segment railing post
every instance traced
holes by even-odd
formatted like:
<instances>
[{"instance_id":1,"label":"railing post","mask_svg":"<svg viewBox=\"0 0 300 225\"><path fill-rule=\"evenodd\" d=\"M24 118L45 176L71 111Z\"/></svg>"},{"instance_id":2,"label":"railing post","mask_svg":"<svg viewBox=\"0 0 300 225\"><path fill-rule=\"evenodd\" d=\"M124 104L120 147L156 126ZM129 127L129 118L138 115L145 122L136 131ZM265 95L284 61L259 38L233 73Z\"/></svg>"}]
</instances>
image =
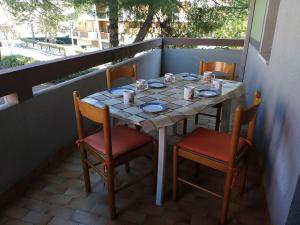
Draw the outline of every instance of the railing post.
<instances>
[{"instance_id":1,"label":"railing post","mask_svg":"<svg viewBox=\"0 0 300 225\"><path fill-rule=\"evenodd\" d=\"M21 89L17 92L18 102L20 102L18 103L23 102L33 97L33 92L31 87L25 87Z\"/></svg>"}]
</instances>

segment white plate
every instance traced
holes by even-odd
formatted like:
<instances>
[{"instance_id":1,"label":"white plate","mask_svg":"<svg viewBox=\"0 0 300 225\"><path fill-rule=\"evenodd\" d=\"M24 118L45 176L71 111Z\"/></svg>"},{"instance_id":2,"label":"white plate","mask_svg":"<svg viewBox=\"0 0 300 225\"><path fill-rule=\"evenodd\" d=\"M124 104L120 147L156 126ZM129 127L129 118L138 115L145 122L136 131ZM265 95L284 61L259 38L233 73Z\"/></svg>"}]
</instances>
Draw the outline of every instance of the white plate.
<instances>
[{"instance_id":1,"label":"white plate","mask_svg":"<svg viewBox=\"0 0 300 225\"><path fill-rule=\"evenodd\" d=\"M162 82L158 81L157 82L155 81L153 82L148 82L148 87L151 88L162 88L166 87L166 84Z\"/></svg>"},{"instance_id":2,"label":"white plate","mask_svg":"<svg viewBox=\"0 0 300 225\"><path fill-rule=\"evenodd\" d=\"M194 81L199 80L199 77L196 75L190 74L186 74L188 75L184 75L182 76L184 80L189 81Z\"/></svg>"},{"instance_id":3,"label":"white plate","mask_svg":"<svg viewBox=\"0 0 300 225\"><path fill-rule=\"evenodd\" d=\"M161 112L167 109L167 106L165 104L159 103L145 103L140 106L143 111L150 113L156 113Z\"/></svg>"},{"instance_id":4,"label":"white plate","mask_svg":"<svg viewBox=\"0 0 300 225\"><path fill-rule=\"evenodd\" d=\"M126 91L130 91L134 93L134 90L129 88L124 88L120 87L122 88L113 88L109 90L108 91L113 95L119 97L123 96L123 92Z\"/></svg>"},{"instance_id":5,"label":"white plate","mask_svg":"<svg viewBox=\"0 0 300 225\"><path fill-rule=\"evenodd\" d=\"M220 93L216 90L202 89L204 90L198 90L198 95L202 97L214 97L220 95Z\"/></svg>"}]
</instances>

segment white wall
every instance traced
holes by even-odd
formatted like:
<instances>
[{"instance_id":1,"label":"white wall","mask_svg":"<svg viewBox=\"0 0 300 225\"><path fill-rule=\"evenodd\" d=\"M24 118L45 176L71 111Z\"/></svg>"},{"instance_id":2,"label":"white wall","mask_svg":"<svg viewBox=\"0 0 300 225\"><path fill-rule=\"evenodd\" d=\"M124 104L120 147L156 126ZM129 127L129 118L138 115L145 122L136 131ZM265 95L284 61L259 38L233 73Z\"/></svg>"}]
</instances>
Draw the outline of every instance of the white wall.
<instances>
[{"instance_id":1,"label":"white wall","mask_svg":"<svg viewBox=\"0 0 300 225\"><path fill-rule=\"evenodd\" d=\"M249 48L244 81L247 88L248 98L249 102L253 93L257 89L262 91L263 103L259 113L256 140L257 149L261 152L265 160L265 184L268 204L272 222L273 225L282 225L287 224L287 217L296 209L290 207L293 200L300 169L300 125L300 62L300 0L282 0L280 5L270 61L267 66L258 56L258 52L251 44ZM298 218L294 218L293 223L289 224L300 224L300 218L298 213Z\"/></svg>"}]
</instances>

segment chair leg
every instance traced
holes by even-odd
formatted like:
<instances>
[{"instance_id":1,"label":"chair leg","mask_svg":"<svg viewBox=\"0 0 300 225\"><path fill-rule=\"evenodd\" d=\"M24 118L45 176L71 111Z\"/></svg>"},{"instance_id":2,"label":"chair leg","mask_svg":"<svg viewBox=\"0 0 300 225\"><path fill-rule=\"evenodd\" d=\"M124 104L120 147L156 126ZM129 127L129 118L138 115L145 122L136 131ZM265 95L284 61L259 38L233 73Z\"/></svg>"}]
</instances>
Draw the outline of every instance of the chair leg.
<instances>
[{"instance_id":1,"label":"chair leg","mask_svg":"<svg viewBox=\"0 0 300 225\"><path fill-rule=\"evenodd\" d=\"M135 129L139 131L141 131L141 126L137 125L135 125Z\"/></svg>"},{"instance_id":2,"label":"chair leg","mask_svg":"<svg viewBox=\"0 0 300 225\"><path fill-rule=\"evenodd\" d=\"M153 141L152 148L152 177L153 191L154 195L156 193L156 189L157 173L157 145L156 141Z\"/></svg>"},{"instance_id":3,"label":"chair leg","mask_svg":"<svg viewBox=\"0 0 300 225\"><path fill-rule=\"evenodd\" d=\"M194 176L196 179L199 175L199 164L195 162L194 165L195 169L194 167Z\"/></svg>"},{"instance_id":4,"label":"chair leg","mask_svg":"<svg viewBox=\"0 0 300 225\"><path fill-rule=\"evenodd\" d=\"M83 146L80 146L80 150L81 160L83 172L84 180L85 184L85 188L86 192L90 192L91 190L91 186L89 172L89 168L87 162L86 164L87 157L87 153L85 149L84 150Z\"/></svg>"},{"instance_id":5,"label":"chair leg","mask_svg":"<svg viewBox=\"0 0 300 225\"><path fill-rule=\"evenodd\" d=\"M195 124L198 124L199 120L199 114L196 114L195 117Z\"/></svg>"},{"instance_id":6,"label":"chair leg","mask_svg":"<svg viewBox=\"0 0 300 225\"><path fill-rule=\"evenodd\" d=\"M245 192L245 188L247 177L247 167L246 165L242 168L240 178L240 185L239 183L240 189L240 193L244 193Z\"/></svg>"},{"instance_id":7,"label":"chair leg","mask_svg":"<svg viewBox=\"0 0 300 225\"><path fill-rule=\"evenodd\" d=\"M220 126L221 118L222 105L219 105L217 108L216 120L215 127L215 131L219 131L220 130Z\"/></svg>"},{"instance_id":8,"label":"chair leg","mask_svg":"<svg viewBox=\"0 0 300 225\"><path fill-rule=\"evenodd\" d=\"M245 192L245 188L247 179L248 165L248 152L245 159L245 164L243 168L242 167L240 182L240 192L243 193Z\"/></svg>"},{"instance_id":9,"label":"chair leg","mask_svg":"<svg viewBox=\"0 0 300 225\"><path fill-rule=\"evenodd\" d=\"M187 134L187 119L184 119L183 124L183 133L184 135Z\"/></svg>"},{"instance_id":10,"label":"chair leg","mask_svg":"<svg viewBox=\"0 0 300 225\"><path fill-rule=\"evenodd\" d=\"M177 183L178 171L178 147L175 145L173 149L173 200L176 201L177 197L177 185L178 181Z\"/></svg>"},{"instance_id":11,"label":"chair leg","mask_svg":"<svg viewBox=\"0 0 300 225\"><path fill-rule=\"evenodd\" d=\"M114 219L116 216L115 197L114 184L114 173L113 168L111 164L110 165L109 163L108 168L108 186L109 201L110 215L111 219Z\"/></svg>"},{"instance_id":12,"label":"chair leg","mask_svg":"<svg viewBox=\"0 0 300 225\"><path fill-rule=\"evenodd\" d=\"M224 195L223 199L221 215L220 224L223 225L226 223L228 212L230 200L231 192L231 185L233 177L233 171L232 169L228 169L228 171L226 177L224 189Z\"/></svg>"},{"instance_id":13,"label":"chair leg","mask_svg":"<svg viewBox=\"0 0 300 225\"><path fill-rule=\"evenodd\" d=\"M126 162L125 167L125 171L128 173L130 173L130 162Z\"/></svg>"}]
</instances>

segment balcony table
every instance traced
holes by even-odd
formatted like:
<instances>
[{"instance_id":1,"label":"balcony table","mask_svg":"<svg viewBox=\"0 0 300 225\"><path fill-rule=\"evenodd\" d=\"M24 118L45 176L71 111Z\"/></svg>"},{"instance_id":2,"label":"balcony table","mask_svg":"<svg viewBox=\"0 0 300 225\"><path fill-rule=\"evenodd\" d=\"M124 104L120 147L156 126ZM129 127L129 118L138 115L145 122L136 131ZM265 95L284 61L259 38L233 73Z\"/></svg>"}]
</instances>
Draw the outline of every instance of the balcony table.
<instances>
[{"instance_id":1,"label":"balcony table","mask_svg":"<svg viewBox=\"0 0 300 225\"><path fill-rule=\"evenodd\" d=\"M175 124L182 119L195 115L210 106L223 102L222 114L222 118L226 118L226 120L223 119L221 125L221 131L228 132L231 108L231 104L233 99L243 102L245 93L244 87L241 82L223 80L224 83L221 95L211 98L205 98L197 96L196 90L199 89L204 88L207 84L200 79L199 81L186 81L181 78L182 73L175 75L176 79L176 82L169 85L165 88L153 89L148 89L144 91L137 91L135 97L135 101L133 105L123 105L123 97L116 97L106 90L106 91L99 92L86 97L82 100L98 107L103 107L104 104L109 105L111 117L119 119L129 123L141 126L145 132L155 130L159 130L158 145L158 165L157 180L156 205L162 205L163 197L165 165L166 147L167 141L166 128ZM168 109L160 113L146 113L138 106L146 102L158 102L167 104ZM195 88L195 96L193 100L187 101L183 99L183 90L185 85L193 85ZM123 86L126 87L135 88L135 84L132 84ZM164 78L156 78L162 81Z\"/></svg>"}]
</instances>

